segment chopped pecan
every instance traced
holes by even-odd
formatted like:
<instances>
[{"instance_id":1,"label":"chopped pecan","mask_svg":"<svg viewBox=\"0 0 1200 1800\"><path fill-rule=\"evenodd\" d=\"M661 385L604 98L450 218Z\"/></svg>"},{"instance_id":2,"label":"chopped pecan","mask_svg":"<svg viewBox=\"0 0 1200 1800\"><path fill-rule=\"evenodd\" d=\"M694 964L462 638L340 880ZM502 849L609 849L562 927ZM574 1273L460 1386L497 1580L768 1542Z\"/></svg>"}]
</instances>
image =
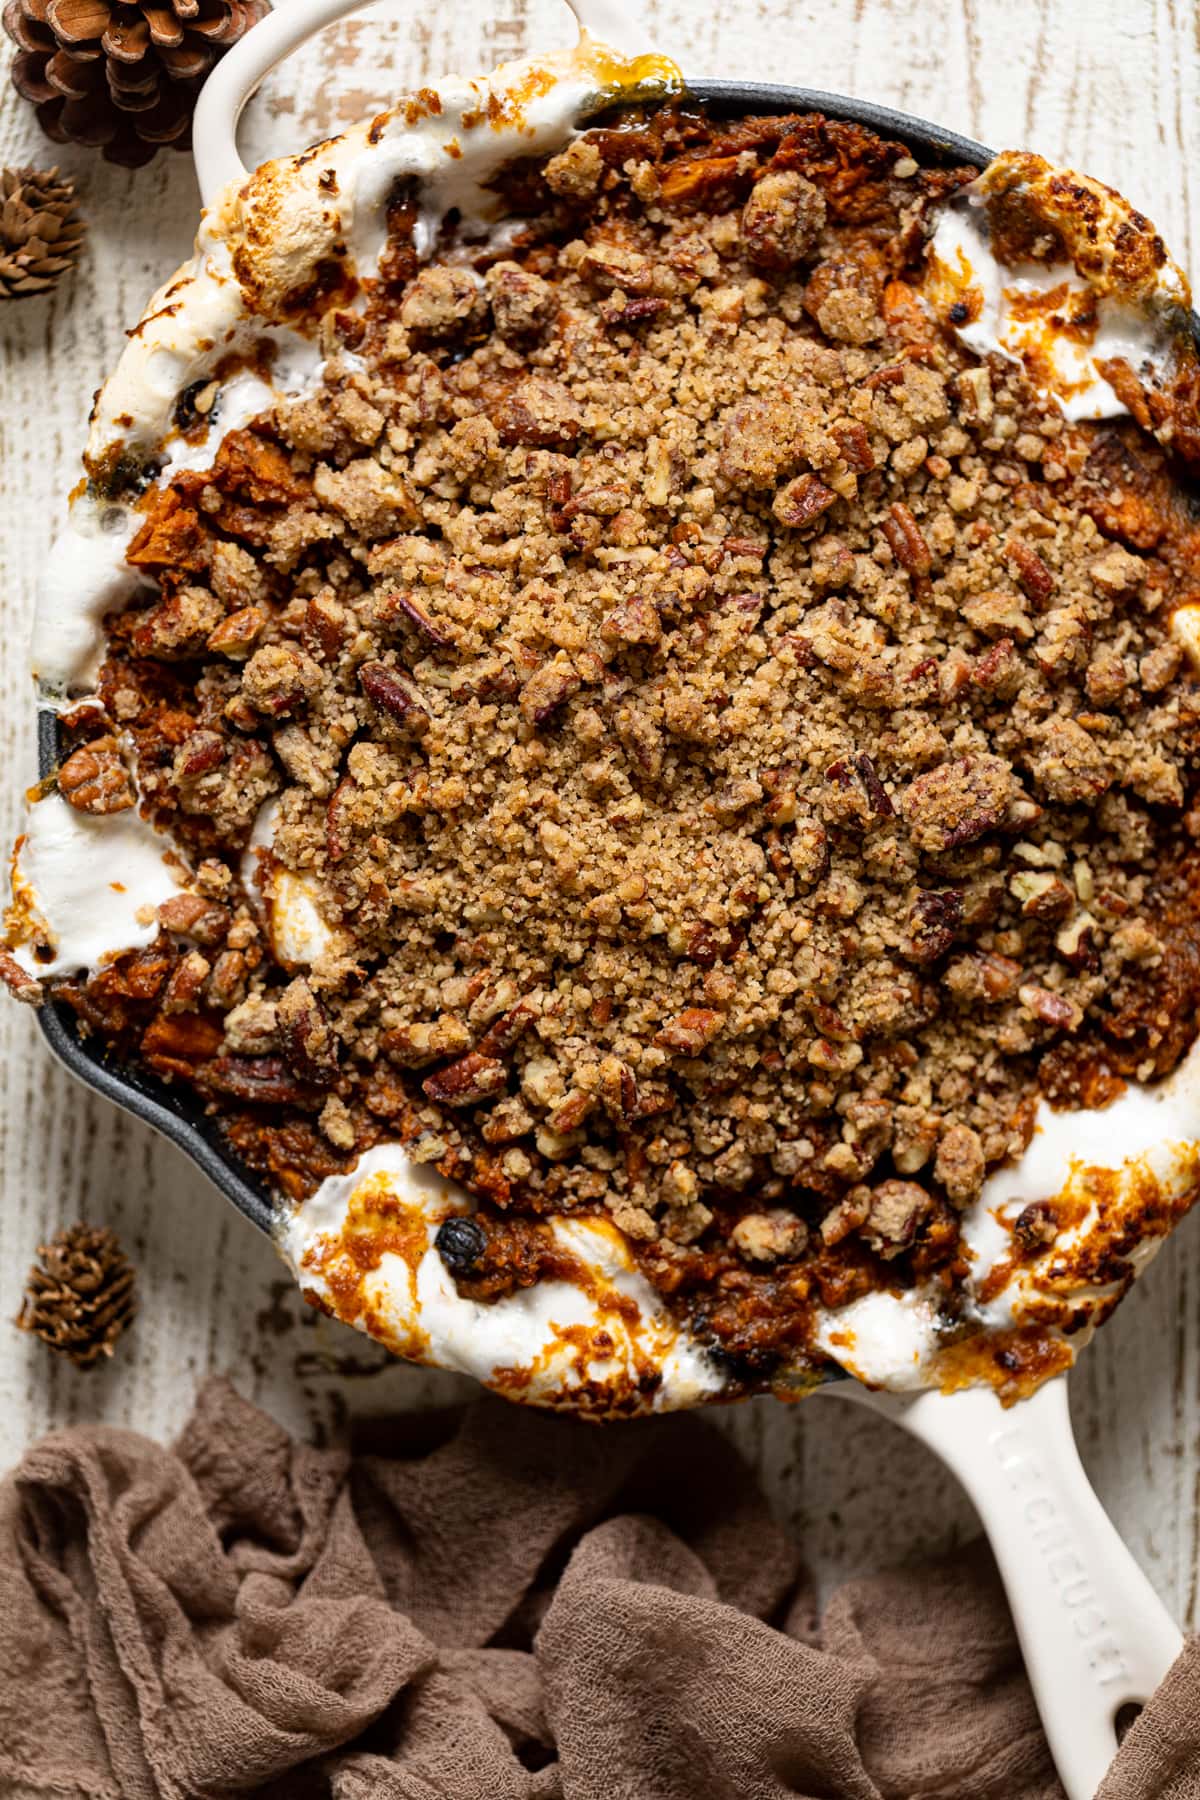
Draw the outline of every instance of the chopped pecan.
<instances>
[{"instance_id":1,"label":"chopped pecan","mask_svg":"<svg viewBox=\"0 0 1200 1800\"><path fill-rule=\"evenodd\" d=\"M226 1011L230 1009L244 997L248 969L247 960L242 951L235 949L225 949L215 960L208 983L208 996L217 1010Z\"/></svg>"},{"instance_id":2,"label":"chopped pecan","mask_svg":"<svg viewBox=\"0 0 1200 1800\"><path fill-rule=\"evenodd\" d=\"M1006 554L1019 585L1023 591L1036 606L1043 607L1055 591L1056 580L1040 556L1019 538L1013 537L1007 541Z\"/></svg>"},{"instance_id":3,"label":"chopped pecan","mask_svg":"<svg viewBox=\"0 0 1200 1800\"><path fill-rule=\"evenodd\" d=\"M904 947L904 953L909 959L922 965L928 965L937 961L948 952L963 921L963 896L961 890L952 888L938 891L922 891L918 893L909 914L909 937Z\"/></svg>"},{"instance_id":4,"label":"chopped pecan","mask_svg":"<svg viewBox=\"0 0 1200 1800\"><path fill-rule=\"evenodd\" d=\"M258 607L250 606L228 614L209 634L206 645L210 651L234 661L245 660L251 653L266 624L265 616Z\"/></svg>"},{"instance_id":5,"label":"chopped pecan","mask_svg":"<svg viewBox=\"0 0 1200 1800\"><path fill-rule=\"evenodd\" d=\"M1056 1030L1076 1031L1083 1018L1082 1009L1073 1001L1044 987L1034 984L1025 984L1018 989L1018 996L1024 1008L1042 1023Z\"/></svg>"},{"instance_id":6,"label":"chopped pecan","mask_svg":"<svg viewBox=\"0 0 1200 1800\"><path fill-rule=\"evenodd\" d=\"M460 1055L471 1043L471 1033L461 1021L451 1015L445 1015L431 1022L417 1022L407 1026L394 1027L381 1034L380 1047L392 1061L406 1067L419 1067L444 1057Z\"/></svg>"},{"instance_id":7,"label":"chopped pecan","mask_svg":"<svg viewBox=\"0 0 1200 1800\"><path fill-rule=\"evenodd\" d=\"M617 243L598 241L588 245L580 261L580 273L593 285L601 289L618 288L630 294L647 294L654 287L656 276L655 264L651 259Z\"/></svg>"},{"instance_id":8,"label":"chopped pecan","mask_svg":"<svg viewBox=\"0 0 1200 1800\"><path fill-rule=\"evenodd\" d=\"M574 1087L549 1114L546 1123L551 1132L562 1135L576 1131L593 1111L597 1103L596 1096Z\"/></svg>"},{"instance_id":9,"label":"chopped pecan","mask_svg":"<svg viewBox=\"0 0 1200 1800\"><path fill-rule=\"evenodd\" d=\"M0 979L13 997L26 1004L36 1007L42 1004L45 997L41 984L25 970L7 950L0 949Z\"/></svg>"},{"instance_id":10,"label":"chopped pecan","mask_svg":"<svg viewBox=\"0 0 1200 1800\"><path fill-rule=\"evenodd\" d=\"M619 1124L636 1116L639 1096L638 1085L632 1070L620 1059L610 1054L601 1061L599 1073L601 1101L610 1118Z\"/></svg>"},{"instance_id":11,"label":"chopped pecan","mask_svg":"<svg viewBox=\"0 0 1200 1800\"><path fill-rule=\"evenodd\" d=\"M353 777L347 773L338 781L327 803L325 819L325 837L327 853L332 863L340 863L349 851L351 840L351 810L358 787Z\"/></svg>"},{"instance_id":12,"label":"chopped pecan","mask_svg":"<svg viewBox=\"0 0 1200 1800\"><path fill-rule=\"evenodd\" d=\"M862 753L837 759L825 771L826 787L821 798L821 804L830 822L839 826L862 829L875 822L893 816L894 807L870 757Z\"/></svg>"},{"instance_id":13,"label":"chopped pecan","mask_svg":"<svg viewBox=\"0 0 1200 1800\"><path fill-rule=\"evenodd\" d=\"M319 666L299 648L282 644L269 644L256 650L247 662L242 674L242 697L261 715L272 718L282 717L298 709L321 686L322 676Z\"/></svg>"},{"instance_id":14,"label":"chopped pecan","mask_svg":"<svg viewBox=\"0 0 1200 1800\"><path fill-rule=\"evenodd\" d=\"M699 1056L720 1033L725 1023L725 1014L707 1008L688 1008L667 1022L656 1035L654 1041L657 1046L688 1056Z\"/></svg>"},{"instance_id":15,"label":"chopped pecan","mask_svg":"<svg viewBox=\"0 0 1200 1800\"><path fill-rule=\"evenodd\" d=\"M192 733L179 745L173 763L173 775L176 782L194 780L220 766L229 750L229 740L214 731L203 729Z\"/></svg>"},{"instance_id":16,"label":"chopped pecan","mask_svg":"<svg viewBox=\"0 0 1200 1800\"><path fill-rule=\"evenodd\" d=\"M1075 896L1071 888L1056 875L1046 870L1020 870L1011 877L1009 884L1010 892L1019 903L1023 916L1040 919L1065 919L1075 906Z\"/></svg>"},{"instance_id":17,"label":"chopped pecan","mask_svg":"<svg viewBox=\"0 0 1200 1800\"><path fill-rule=\"evenodd\" d=\"M769 170L759 177L742 211L741 234L749 260L760 267L781 271L794 267L811 253L825 221L826 205L819 188L796 170Z\"/></svg>"},{"instance_id":18,"label":"chopped pecan","mask_svg":"<svg viewBox=\"0 0 1200 1800\"><path fill-rule=\"evenodd\" d=\"M496 330L503 338L520 339L538 331L553 311L555 300L554 289L543 279L512 261L502 261L492 265L485 273L485 286L491 305Z\"/></svg>"},{"instance_id":19,"label":"chopped pecan","mask_svg":"<svg viewBox=\"0 0 1200 1800\"><path fill-rule=\"evenodd\" d=\"M888 1179L871 1191L868 1211L862 1230L865 1240L886 1260L894 1257L912 1245L921 1224L933 1208L932 1196L919 1184L908 1180Z\"/></svg>"},{"instance_id":20,"label":"chopped pecan","mask_svg":"<svg viewBox=\"0 0 1200 1800\"><path fill-rule=\"evenodd\" d=\"M366 661L357 670L358 682L370 701L413 735L422 735L430 728L430 716L422 701L420 689L406 672L378 661Z\"/></svg>"},{"instance_id":21,"label":"chopped pecan","mask_svg":"<svg viewBox=\"0 0 1200 1800\"><path fill-rule=\"evenodd\" d=\"M1057 1213L1051 1200L1034 1201L1024 1208L1013 1223L1014 1247L1023 1260L1029 1260L1041 1254L1057 1238L1059 1227Z\"/></svg>"},{"instance_id":22,"label":"chopped pecan","mask_svg":"<svg viewBox=\"0 0 1200 1800\"><path fill-rule=\"evenodd\" d=\"M182 957L172 972L163 995L162 1008L167 1014L194 1011L200 1006L205 983L210 973L211 966L207 958L198 950L192 950Z\"/></svg>"},{"instance_id":23,"label":"chopped pecan","mask_svg":"<svg viewBox=\"0 0 1200 1800\"><path fill-rule=\"evenodd\" d=\"M640 596L634 596L605 616L600 627L601 636L609 642L636 645L652 645L661 641L662 629L658 612L652 602Z\"/></svg>"},{"instance_id":24,"label":"chopped pecan","mask_svg":"<svg viewBox=\"0 0 1200 1800\"><path fill-rule=\"evenodd\" d=\"M422 1085L424 1094L434 1102L454 1108L470 1106L491 1098L507 1086L508 1072L504 1062L472 1050L443 1069L426 1078Z\"/></svg>"},{"instance_id":25,"label":"chopped pecan","mask_svg":"<svg viewBox=\"0 0 1200 1800\"><path fill-rule=\"evenodd\" d=\"M284 989L277 1002L276 1019L282 1057L290 1071L303 1081L318 1085L327 1085L336 1079L339 1059L337 1039L308 981L301 977L294 980Z\"/></svg>"},{"instance_id":26,"label":"chopped pecan","mask_svg":"<svg viewBox=\"0 0 1200 1800\"><path fill-rule=\"evenodd\" d=\"M444 649L453 647L453 638L434 621L427 611L411 593L399 591L386 597L386 604L389 611L402 623L409 625L419 637L434 648Z\"/></svg>"},{"instance_id":27,"label":"chopped pecan","mask_svg":"<svg viewBox=\"0 0 1200 1800\"><path fill-rule=\"evenodd\" d=\"M133 633L132 645L136 655L168 661L188 659L200 655L224 614L222 603L211 591L199 587L185 587L163 600L146 614Z\"/></svg>"},{"instance_id":28,"label":"chopped pecan","mask_svg":"<svg viewBox=\"0 0 1200 1800\"><path fill-rule=\"evenodd\" d=\"M130 775L122 760L116 737L104 736L82 745L69 756L56 773L59 792L78 811L97 816L109 815L132 808L136 802Z\"/></svg>"},{"instance_id":29,"label":"chopped pecan","mask_svg":"<svg viewBox=\"0 0 1200 1800\"><path fill-rule=\"evenodd\" d=\"M834 427L832 435L847 469L856 474L871 473L877 467L866 427L861 422L852 422L845 425Z\"/></svg>"},{"instance_id":30,"label":"chopped pecan","mask_svg":"<svg viewBox=\"0 0 1200 1800\"><path fill-rule=\"evenodd\" d=\"M178 935L189 937L206 946L212 946L224 940L230 930L231 916L226 906L194 893L182 892L168 898L159 905L157 915L160 925L166 930Z\"/></svg>"},{"instance_id":31,"label":"chopped pecan","mask_svg":"<svg viewBox=\"0 0 1200 1800\"><path fill-rule=\"evenodd\" d=\"M882 525L883 534L898 563L912 576L929 576L932 566L932 552L911 510L902 502L893 502Z\"/></svg>"},{"instance_id":32,"label":"chopped pecan","mask_svg":"<svg viewBox=\"0 0 1200 1800\"><path fill-rule=\"evenodd\" d=\"M925 853L935 855L973 842L1004 823L1011 800L1020 792L1010 764L996 756L984 755L945 763L912 781L902 797L900 806L914 844Z\"/></svg>"},{"instance_id":33,"label":"chopped pecan","mask_svg":"<svg viewBox=\"0 0 1200 1800\"><path fill-rule=\"evenodd\" d=\"M479 1053L488 1057L502 1056L508 1052L529 1027L536 1016L536 1009L529 1001L521 1000L515 1006L498 1017L491 1023L477 1045Z\"/></svg>"},{"instance_id":34,"label":"chopped pecan","mask_svg":"<svg viewBox=\"0 0 1200 1800\"><path fill-rule=\"evenodd\" d=\"M207 1063L203 1071L203 1086L245 1103L274 1107L292 1105L315 1111L323 1102L323 1096L314 1093L309 1086L296 1080L279 1057L222 1055Z\"/></svg>"},{"instance_id":35,"label":"chopped pecan","mask_svg":"<svg viewBox=\"0 0 1200 1800\"><path fill-rule=\"evenodd\" d=\"M612 326L640 324L659 316L668 307L668 300L660 296L645 295L624 299L614 298L604 303L599 310L606 325Z\"/></svg>"},{"instance_id":36,"label":"chopped pecan","mask_svg":"<svg viewBox=\"0 0 1200 1800\"><path fill-rule=\"evenodd\" d=\"M994 952L982 953L977 959L985 995L989 1000L998 1001L1009 998L1016 989L1023 971L1020 964L1012 959Z\"/></svg>"},{"instance_id":37,"label":"chopped pecan","mask_svg":"<svg viewBox=\"0 0 1200 1800\"><path fill-rule=\"evenodd\" d=\"M544 725L582 685L581 677L565 657L543 665L532 674L522 687L519 703L523 716L535 727Z\"/></svg>"},{"instance_id":38,"label":"chopped pecan","mask_svg":"<svg viewBox=\"0 0 1200 1800\"><path fill-rule=\"evenodd\" d=\"M837 495L814 475L807 473L792 480L776 493L772 505L773 515L786 527L798 529L808 525L825 513L835 502Z\"/></svg>"}]
</instances>

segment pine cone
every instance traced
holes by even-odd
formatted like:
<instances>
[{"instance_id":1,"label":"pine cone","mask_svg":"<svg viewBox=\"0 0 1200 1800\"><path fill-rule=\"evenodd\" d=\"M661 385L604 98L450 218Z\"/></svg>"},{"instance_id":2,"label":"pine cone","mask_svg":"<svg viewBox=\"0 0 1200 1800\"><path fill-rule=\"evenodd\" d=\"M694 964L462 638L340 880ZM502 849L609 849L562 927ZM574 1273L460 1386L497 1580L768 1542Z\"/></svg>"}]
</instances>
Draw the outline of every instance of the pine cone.
<instances>
[{"instance_id":1,"label":"pine cone","mask_svg":"<svg viewBox=\"0 0 1200 1800\"><path fill-rule=\"evenodd\" d=\"M76 260L87 228L75 207L73 183L58 179L58 170L38 171L28 167L0 170L0 300L27 297L49 291Z\"/></svg>"},{"instance_id":2,"label":"pine cone","mask_svg":"<svg viewBox=\"0 0 1200 1800\"><path fill-rule=\"evenodd\" d=\"M38 119L50 139L102 149L107 160L133 168L148 162L162 146L189 149L191 121L200 86L214 62L266 13L268 0L94 0L5 0L3 27L19 48L11 73L16 90L36 105Z\"/></svg>"},{"instance_id":3,"label":"pine cone","mask_svg":"<svg viewBox=\"0 0 1200 1800\"><path fill-rule=\"evenodd\" d=\"M34 1333L52 1348L66 1354L79 1368L90 1368L102 1357L112 1356L113 1347L131 1321L136 1309L135 1272L111 1230L81 1223L58 1232L49 1245L38 1246L39 1264L31 1269L20 1314L15 1322L20 1328Z\"/></svg>"}]
</instances>

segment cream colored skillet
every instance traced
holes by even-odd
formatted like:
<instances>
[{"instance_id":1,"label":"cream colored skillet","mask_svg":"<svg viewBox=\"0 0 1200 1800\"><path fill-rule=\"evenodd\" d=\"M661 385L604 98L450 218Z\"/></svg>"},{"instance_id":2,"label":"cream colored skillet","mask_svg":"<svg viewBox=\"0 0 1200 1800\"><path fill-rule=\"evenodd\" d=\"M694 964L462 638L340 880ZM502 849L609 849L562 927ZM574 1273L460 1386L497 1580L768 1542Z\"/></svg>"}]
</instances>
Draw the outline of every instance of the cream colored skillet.
<instances>
[{"instance_id":1,"label":"cream colored skillet","mask_svg":"<svg viewBox=\"0 0 1200 1800\"><path fill-rule=\"evenodd\" d=\"M987 1387L956 1392L882 1393L848 1380L825 1388L887 1417L927 1444L962 1481L979 1513L1004 1578L1033 1688L1063 1785L1072 1800L1092 1797L1117 1748L1116 1721L1121 1708L1146 1701L1180 1651L1182 1636L1103 1511L1085 1476L1072 1438L1065 1376L1051 1381L1033 1397L1006 1410ZM218 68L204 91L196 118L194 155L206 204L227 184L245 177L235 143L236 122L245 101L268 71L311 33L354 9L362 0L291 0L254 30ZM571 0L581 25L596 38L631 57L650 50L649 40L611 0Z\"/></svg>"}]
</instances>

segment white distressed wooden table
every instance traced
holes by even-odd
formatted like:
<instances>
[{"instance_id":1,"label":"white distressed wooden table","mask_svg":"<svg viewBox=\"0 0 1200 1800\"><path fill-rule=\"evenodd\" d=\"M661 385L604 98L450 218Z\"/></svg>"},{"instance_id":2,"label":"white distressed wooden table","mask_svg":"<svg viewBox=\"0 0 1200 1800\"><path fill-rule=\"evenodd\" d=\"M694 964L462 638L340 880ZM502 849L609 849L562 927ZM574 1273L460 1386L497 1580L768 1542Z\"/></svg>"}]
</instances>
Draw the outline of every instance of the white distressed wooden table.
<instances>
[{"instance_id":1,"label":"white distressed wooden table","mask_svg":"<svg viewBox=\"0 0 1200 1800\"><path fill-rule=\"evenodd\" d=\"M219 1370L294 1430L335 1434L349 1409L379 1411L457 1392L455 1381L390 1364L371 1343L305 1309L269 1245L234 1213L176 1151L77 1086L51 1062L25 1009L0 1005L0 1468L49 1427L98 1418L169 1439L183 1420L198 1378ZM887 101L998 146L1028 146L1114 183L1155 220L1181 264L1200 273L1200 47L1190 0L772 0L648 0L661 46L694 74L782 80ZM187 254L199 207L190 159L170 153L133 175L44 142L30 112L7 87L0 102L0 161L60 163L77 179L92 233L82 268L51 300L0 306L3 382L0 392L0 838L10 842L34 764L25 650L38 570L74 479L89 400L152 289ZM1192 1221L1164 1252L1072 1377L1083 1459L1118 1525L1181 1623L1196 1624L1200 1506L1200 1227ZM899 1432L831 1399L788 1409L762 1402L717 1415L757 1465L780 1512L793 1523L823 1581L951 1543L973 1531L970 1507L946 1474ZM431 7L386 0L386 6L337 28L329 45L280 71L254 103L243 131L248 160L296 147L386 102L391 90L452 69L471 73L530 47L569 41L569 19L551 0L509 1L495 17L487 0ZM140 1267L142 1316L109 1368L82 1376L9 1326L35 1245L58 1225L82 1216L115 1226Z\"/></svg>"}]
</instances>

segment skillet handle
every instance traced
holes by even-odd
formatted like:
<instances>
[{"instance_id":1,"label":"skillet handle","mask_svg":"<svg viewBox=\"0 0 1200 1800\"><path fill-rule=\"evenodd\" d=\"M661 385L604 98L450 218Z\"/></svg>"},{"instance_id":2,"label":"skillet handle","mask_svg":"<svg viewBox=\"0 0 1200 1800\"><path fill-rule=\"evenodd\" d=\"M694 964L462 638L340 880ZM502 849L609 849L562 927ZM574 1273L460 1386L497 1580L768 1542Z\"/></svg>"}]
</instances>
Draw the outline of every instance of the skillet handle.
<instances>
[{"instance_id":1,"label":"skillet handle","mask_svg":"<svg viewBox=\"0 0 1200 1800\"><path fill-rule=\"evenodd\" d=\"M203 205L209 207L226 184L245 181L248 173L238 153L236 139L238 120L247 101L268 73L316 32L365 5L371 0L283 0L219 61L203 87L195 113L193 128L193 153ZM583 34L587 33L627 57L641 55L653 47L631 0L567 0Z\"/></svg>"},{"instance_id":2,"label":"skillet handle","mask_svg":"<svg viewBox=\"0 0 1200 1800\"><path fill-rule=\"evenodd\" d=\"M1001 1573L1039 1713L1068 1800L1092 1800L1118 1748L1116 1718L1121 1707L1146 1703L1184 1646L1182 1635L1100 1505L1080 1462L1069 1418L1066 1376L1060 1376L1015 1407L1005 1411L991 1389L897 1395L870 1392L851 1382L830 1387L893 1420L932 1449L964 1485L980 1516Z\"/></svg>"}]
</instances>

